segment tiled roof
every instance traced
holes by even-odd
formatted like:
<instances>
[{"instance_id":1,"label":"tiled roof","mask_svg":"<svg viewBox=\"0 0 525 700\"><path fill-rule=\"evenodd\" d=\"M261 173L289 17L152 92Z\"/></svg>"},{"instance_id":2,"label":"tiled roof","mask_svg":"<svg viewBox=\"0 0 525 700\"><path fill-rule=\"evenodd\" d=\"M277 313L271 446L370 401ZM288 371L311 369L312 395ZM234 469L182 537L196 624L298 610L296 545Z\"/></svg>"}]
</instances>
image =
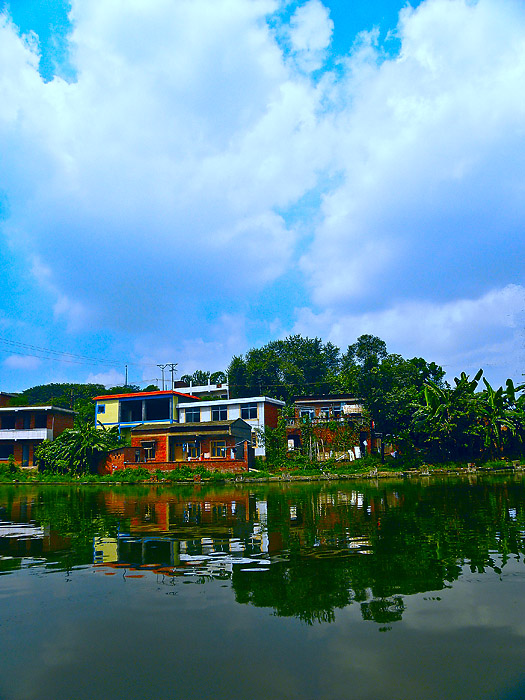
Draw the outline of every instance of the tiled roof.
<instances>
[{"instance_id":1,"label":"tiled roof","mask_svg":"<svg viewBox=\"0 0 525 700\"><path fill-rule=\"evenodd\" d=\"M139 398L159 396L179 396L190 399L199 400L198 397L193 396L172 390L167 390L163 391L139 392L120 394L112 394L96 396L92 398L93 401L126 398Z\"/></svg>"}]
</instances>

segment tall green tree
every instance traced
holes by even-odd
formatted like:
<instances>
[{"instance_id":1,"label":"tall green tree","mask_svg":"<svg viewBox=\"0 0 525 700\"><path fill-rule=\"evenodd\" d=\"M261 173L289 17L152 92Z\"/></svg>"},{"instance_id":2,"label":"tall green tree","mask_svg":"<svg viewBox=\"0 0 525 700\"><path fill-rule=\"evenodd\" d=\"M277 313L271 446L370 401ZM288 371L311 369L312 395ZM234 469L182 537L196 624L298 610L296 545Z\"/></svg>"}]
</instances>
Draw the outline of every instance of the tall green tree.
<instances>
[{"instance_id":1,"label":"tall green tree","mask_svg":"<svg viewBox=\"0 0 525 700\"><path fill-rule=\"evenodd\" d=\"M283 340L273 341L260 348L253 349L247 352L245 356L237 356L233 358L228 369L231 396L247 396L257 394L264 394L290 401L294 395L329 393L337 387L340 362L340 350L331 342L325 343L319 338L305 338L299 335L293 335Z\"/></svg>"},{"instance_id":2,"label":"tall green tree","mask_svg":"<svg viewBox=\"0 0 525 700\"><path fill-rule=\"evenodd\" d=\"M416 405L413 425L415 441L426 448L430 456L436 456L441 459L461 459L494 458L510 455L523 445L525 418L523 398L517 395L524 390L525 385L515 387L511 379L507 380L506 387L493 388L487 380L483 377L484 390L477 390L483 374L481 368L472 380L464 373L454 380L454 386L443 385L439 386L433 381L427 381Z\"/></svg>"},{"instance_id":3,"label":"tall green tree","mask_svg":"<svg viewBox=\"0 0 525 700\"><path fill-rule=\"evenodd\" d=\"M359 337L356 342L348 347L341 360L340 384L343 390L362 399L373 421L376 430L396 441L408 440L414 411L413 406L426 381L432 380L440 387L444 376L444 370L434 363L429 363L422 358L404 359L401 355L388 353L386 342L375 336L366 334Z\"/></svg>"},{"instance_id":4,"label":"tall green tree","mask_svg":"<svg viewBox=\"0 0 525 700\"><path fill-rule=\"evenodd\" d=\"M200 386L208 384L208 380L210 379L210 372L202 370L196 370L192 374L188 374L181 376L181 380L187 382L189 385L190 381L194 386Z\"/></svg>"}]
</instances>

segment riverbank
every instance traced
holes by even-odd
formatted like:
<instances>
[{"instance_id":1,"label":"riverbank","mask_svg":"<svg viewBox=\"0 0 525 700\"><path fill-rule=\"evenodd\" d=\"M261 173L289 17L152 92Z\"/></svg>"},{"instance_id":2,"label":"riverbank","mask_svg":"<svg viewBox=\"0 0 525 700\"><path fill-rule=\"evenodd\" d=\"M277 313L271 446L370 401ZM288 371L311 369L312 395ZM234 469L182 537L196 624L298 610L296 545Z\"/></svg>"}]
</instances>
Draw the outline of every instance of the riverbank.
<instances>
[{"instance_id":1,"label":"riverbank","mask_svg":"<svg viewBox=\"0 0 525 700\"><path fill-rule=\"evenodd\" d=\"M417 468L406 468L391 461L388 465L363 459L363 465L353 461L347 464L323 463L308 464L296 469L283 468L273 471L254 470L240 474L210 471L203 468L191 469L183 467L179 470L167 472L159 470L152 472L143 468L118 470L111 475L82 474L78 475L57 474L52 472L42 473L32 469L0 469L0 483L28 484L107 484L142 484L169 485L195 483L253 483L299 481L321 481L424 477L450 475L483 474L503 472L525 471L525 460L498 460L480 464L466 463L424 464Z\"/></svg>"}]
</instances>

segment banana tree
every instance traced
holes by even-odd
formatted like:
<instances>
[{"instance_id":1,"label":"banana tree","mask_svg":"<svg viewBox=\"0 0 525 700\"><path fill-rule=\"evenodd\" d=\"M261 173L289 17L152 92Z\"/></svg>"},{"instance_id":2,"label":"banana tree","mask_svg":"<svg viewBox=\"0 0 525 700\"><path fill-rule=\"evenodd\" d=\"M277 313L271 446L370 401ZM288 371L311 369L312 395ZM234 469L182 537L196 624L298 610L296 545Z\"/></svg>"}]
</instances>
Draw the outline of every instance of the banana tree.
<instances>
[{"instance_id":1,"label":"banana tree","mask_svg":"<svg viewBox=\"0 0 525 700\"><path fill-rule=\"evenodd\" d=\"M481 397L480 406L480 418L479 429L486 449L491 457L496 457L503 453L510 437L516 437L522 442L525 423L525 413L517 401L517 393L523 390L523 385L515 387L511 379L507 380L505 390L502 386L495 390L484 377L485 389Z\"/></svg>"},{"instance_id":2,"label":"banana tree","mask_svg":"<svg viewBox=\"0 0 525 700\"><path fill-rule=\"evenodd\" d=\"M98 429L91 425L79 423L75 428L66 430L53 441L45 441L36 449L35 456L42 470L54 470L76 474L80 474L93 469L98 458L101 454L122 445L117 428L105 429Z\"/></svg>"},{"instance_id":3,"label":"banana tree","mask_svg":"<svg viewBox=\"0 0 525 700\"><path fill-rule=\"evenodd\" d=\"M472 380L463 372L460 377L454 379L455 386L441 386L435 382L431 381L426 382L418 402L414 405L413 428L430 450L437 453L442 458L453 459L473 450L477 432L478 398L475 393L483 372L479 371Z\"/></svg>"}]
</instances>

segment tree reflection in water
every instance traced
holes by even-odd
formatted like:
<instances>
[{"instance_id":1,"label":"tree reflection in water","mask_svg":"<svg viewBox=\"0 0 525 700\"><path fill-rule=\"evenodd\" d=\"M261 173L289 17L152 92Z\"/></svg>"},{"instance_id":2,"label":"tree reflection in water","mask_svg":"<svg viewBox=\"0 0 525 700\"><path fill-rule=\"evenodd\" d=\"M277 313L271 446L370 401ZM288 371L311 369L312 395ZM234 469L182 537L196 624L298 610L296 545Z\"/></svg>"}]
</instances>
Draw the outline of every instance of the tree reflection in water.
<instances>
[{"instance_id":1,"label":"tree reflection in water","mask_svg":"<svg viewBox=\"0 0 525 700\"><path fill-rule=\"evenodd\" d=\"M211 578L230 580L237 603L271 608L277 616L294 616L308 624L333 622L338 609L358 604L363 619L377 622L384 631L403 616L410 595L447 588L462 575L465 566L480 574L488 570L501 573L510 557L520 560L524 551L524 482L522 476L472 477L449 479L313 484L257 485L168 489L135 487L90 488L1 486L0 490L0 573L36 564L74 573L74 567L94 564L110 568L136 569L147 575L157 573L168 585L178 585L181 580L204 583Z\"/></svg>"}]
</instances>

